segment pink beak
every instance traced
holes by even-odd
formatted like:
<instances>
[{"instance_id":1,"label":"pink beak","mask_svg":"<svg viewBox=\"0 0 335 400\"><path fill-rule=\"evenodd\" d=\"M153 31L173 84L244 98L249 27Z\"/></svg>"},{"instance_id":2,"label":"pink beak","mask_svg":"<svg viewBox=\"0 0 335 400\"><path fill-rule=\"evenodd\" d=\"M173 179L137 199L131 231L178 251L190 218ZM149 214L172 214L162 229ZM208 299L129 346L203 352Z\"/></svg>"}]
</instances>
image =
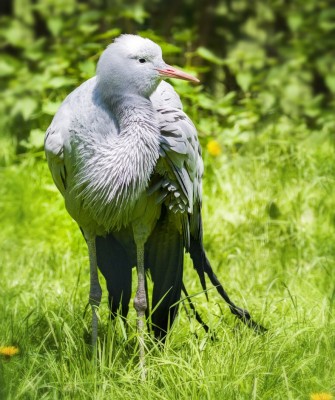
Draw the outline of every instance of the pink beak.
<instances>
[{"instance_id":1,"label":"pink beak","mask_svg":"<svg viewBox=\"0 0 335 400\"><path fill-rule=\"evenodd\" d=\"M193 76L175 68L169 65L166 65L163 69L157 68L155 69L159 72L159 76L180 79L185 80L197 83L201 82L198 79Z\"/></svg>"}]
</instances>

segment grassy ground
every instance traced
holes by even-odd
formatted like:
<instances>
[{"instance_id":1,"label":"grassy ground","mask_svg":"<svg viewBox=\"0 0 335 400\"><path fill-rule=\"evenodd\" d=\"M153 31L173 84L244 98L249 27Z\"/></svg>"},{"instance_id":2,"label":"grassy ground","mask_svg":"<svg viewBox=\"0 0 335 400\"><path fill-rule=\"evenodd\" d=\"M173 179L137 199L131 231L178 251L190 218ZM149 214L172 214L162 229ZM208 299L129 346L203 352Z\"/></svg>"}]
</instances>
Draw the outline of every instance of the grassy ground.
<instances>
[{"instance_id":1,"label":"grassy ground","mask_svg":"<svg viewBox=\"0 0 335 400\"><path fill-rule=\"evenodd\" d=\"M187 257L185 270L185 281L197 307L216 335L216 340L212 342L195 321L188 322L184 309L179 315L165 347L160 349L147 337L148 380L140 382L135 326L135 313L131 311L127 328L119 321L109 324L106 293L100 309L100 340L96 357L91 358L87 339L90 311L85 314L88 292L88 262L85 245L75 224L66 213L41 156L24 156L14 162L4 160L5 167L0 170L0 237L1 249L0 270L1 276L0 299L0 346L17 346L21 352L16 356L0 358L0 399L231 399L309 399L312 393L335 393L334 379L335 339L334 319L335 279L335 230L334 145L328 134L306 135L299 129L287 133L279 127L274 132L268 129L241 147L222 143L225 152L215 159L205 152L206 170L204 185L204 208L205 241L209 257L225 287L237 304L247 307L257 321L261 321L270 331L259 337L236 321L213 289L209 293L211 301L207 302Z\"/></svg>"}]
</instances>

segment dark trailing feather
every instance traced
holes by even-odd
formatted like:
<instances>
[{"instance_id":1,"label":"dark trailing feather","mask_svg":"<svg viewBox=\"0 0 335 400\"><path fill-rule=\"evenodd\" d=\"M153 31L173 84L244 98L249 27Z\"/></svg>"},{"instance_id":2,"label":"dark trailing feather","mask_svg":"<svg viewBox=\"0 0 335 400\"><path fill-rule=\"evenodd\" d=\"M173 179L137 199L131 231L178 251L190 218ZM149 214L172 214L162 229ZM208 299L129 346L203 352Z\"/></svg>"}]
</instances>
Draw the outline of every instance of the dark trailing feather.
<instances>
[{"instance_id":1,"label":"dark trailing feather","mask_svg":"<svg viewBox=\"0 0 335 400\"><path fill-rule=\"evenodd\" d=\"M229 306L231 312L245 324L249 327L253 329L258 333L263 333L267 331L267 329L253 320L249 312L248 311L237 306L232 302L214 272L206 256L205 251L204 254L205 266L205 270L211 282L216 288L218 292L227 303Z\"/></svg>"},{"instance_id":2,"label":"dark trailing feather","mask_svg":"<svg viewBox=\"0 0 335 400\"><path fill-rule=\"evenodd\" d=\"M205 264L204 261L204 254L202 246L199 246L199 243L202 243L202 224L201 215L200 204L196 204L194 208L197 209L199 208L197 215L198 220L196 224L196 231L191 231L190 240L190 247L189 252L193 262L193 265L198 274L202 288L206 296L208 302L208 296L205 278L204 269ZM195 218L194 214L191 218Z\"/></svg>"},{"instance_id":3,"label":"dark trailing feather","mask_svg":"<svg viewBox=\"0 0 335 400\"><path fill-rule=\"evenodd\" d=\"M201 324L206 333L207 333L211 330L210 329L207 324L203 321L200 315L197 311L188 293L184 284L183 282L182 284L182 290L184 293L186 297L188 303L192 311L193 311L197 321Z\"/></svg>"},{"instance_id":4,"label":"dark trailing feather","mask_svg":"<svg viewBox=\"0 0 335 400\"><path fill-rule=\"evenodd\" d=\"M190 248L189 252L193 262L193 265L198 274L202 288L206 296L207 302L208 300L208 296L205 278L204 269L204 253L199 245L199 238L195 239L191 235L190 240Z\"/></svg>"},{"instance_id":5,"label":"dark trailing feather","mask_svg":"<svg viewBox=\"0 0 335 400\"><path fill-rule=\"evenodd\" d=\"M201 229L201 234L196 238L191 236L190 255L193 261L194 266L199 276L204 291L206 286L205 282L204 271L207 274L211 282L216 288L221 297L225 300L229 307L231 312L245 324L256 331L258 333L263 333L268 330L253 320L248 311L237 306L232 302L227 293L224 289L222 285L215 274L207 257L203 246L202 239L202 227ZM207 291L206 294L207 297Z\"/></svg>"},{"instance_id":6,"label":"dark trailing feather","mask_svg":"<svg viewBox=\"0 0 335 400\"><path fill-rule=\"evenodd\" d=\"M184 252L182 237L176 228L174 220L163 204L161 215L150 237L145 246L145 262L149 269L154 284L152 300L152 314L151 318L154 333L156 338L164 341L168 329L172 324L176 315L181 294Z\"/></svg>"},{"instance_id":7,"label":"dark trailing feather","mask_svg":"<svg viewBox=\"0 0 335 400\"><path fill-rule=\"evenodd\" d=\"M188 215L185 213L181 215L182 229L184 241L184 246L186 251L188 252L190 248L190 233Z\"/></svg>"}]
</instances>

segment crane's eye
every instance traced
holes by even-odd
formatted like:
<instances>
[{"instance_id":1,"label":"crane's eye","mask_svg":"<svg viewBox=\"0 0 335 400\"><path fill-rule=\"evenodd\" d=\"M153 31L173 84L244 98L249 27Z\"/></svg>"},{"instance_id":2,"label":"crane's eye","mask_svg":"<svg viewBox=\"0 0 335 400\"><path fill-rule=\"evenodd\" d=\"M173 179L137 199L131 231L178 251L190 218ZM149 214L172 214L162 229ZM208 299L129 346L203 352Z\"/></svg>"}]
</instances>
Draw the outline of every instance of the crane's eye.
<instances>
[{"instance_id":1,"label":"crane's eye","mask_svg":"<svg viewBox=\"0 0 335 400\"><path fill-rule=\"evenodd\" d=\"M146 61L146 59L142 58L140 58L139 61L141 63L145 63Z\"/></svg>"}]
</instances>

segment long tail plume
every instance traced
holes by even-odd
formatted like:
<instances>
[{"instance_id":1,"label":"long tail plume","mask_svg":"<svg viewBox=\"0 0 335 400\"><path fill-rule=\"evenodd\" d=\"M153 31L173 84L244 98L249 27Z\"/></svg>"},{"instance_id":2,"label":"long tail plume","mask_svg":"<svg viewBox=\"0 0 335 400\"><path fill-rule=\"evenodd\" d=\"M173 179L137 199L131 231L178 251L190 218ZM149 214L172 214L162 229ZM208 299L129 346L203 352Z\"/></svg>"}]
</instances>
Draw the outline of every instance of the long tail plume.
<instances>
[{"instance_id":1,"label":"long tail plume","mask_svg":"<svg viewBox=\"0 0 335 400\"><path fill-rule=\"evenodd\" d=\"M228 305L230 309L230 311L246 325L251 328L258 333L263 333L267 331L267 329L258 323L254 321L248 311L237 306L232 302L227 293L220 282L215 274L207 257L204 249L202 244L201 235L197 240L191 237L190 250L190 254L195 268L199 275L202 286L204 288L206 287L204 283L204 277L203 273L205 272L209 278L211 282L216 288L218 292ZM207 291L206 294L207 297Z\"/></svg>"}]
</instances>

